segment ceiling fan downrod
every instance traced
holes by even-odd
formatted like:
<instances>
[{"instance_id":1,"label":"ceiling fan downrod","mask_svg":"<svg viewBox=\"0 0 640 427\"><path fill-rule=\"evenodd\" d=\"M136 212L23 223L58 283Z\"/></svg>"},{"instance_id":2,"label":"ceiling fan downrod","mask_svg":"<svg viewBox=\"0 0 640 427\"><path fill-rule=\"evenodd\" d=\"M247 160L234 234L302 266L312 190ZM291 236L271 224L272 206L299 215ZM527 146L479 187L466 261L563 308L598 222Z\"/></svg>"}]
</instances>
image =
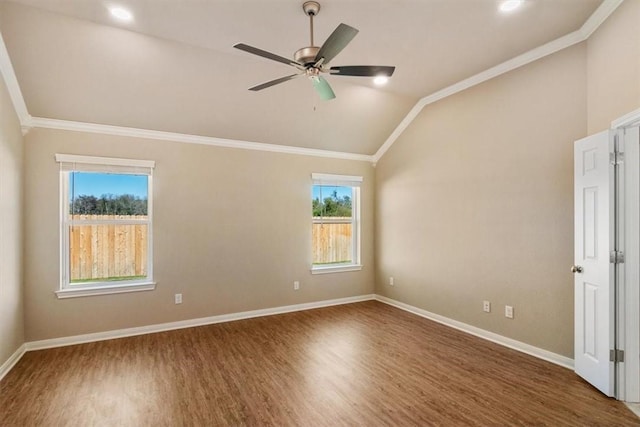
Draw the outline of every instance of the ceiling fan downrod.
<instances>
[{"instance_id":1,"label":"ceiling fan downrod","mask_svg":"<svg viewBox=\"0 0 640 427\"><path fill-rule=\"evenodd\" d=\"M310 46L302 48L294 53L294 59L298 62L304 65L304 67L308 69L311 65L315 63L315 58L320 48L314 45L314 35L313 18L319 13L320 7L319 3L315 1L308 1L303 4L303 11L310 19Z\"/></svg>"},{"instance_id":2,"label":"ceiling fan downrod","mask_svg":"<svg viewBox=\"0 0 640 427\"><path fill-rule=\"evenodd\" d=\"M314 34L313 19L319 12L320 8L320 4L315 1L308 1L303 4L303 10L308 17L309 15L310 21L310 46L315 48L314 41Z\"/></svg>"}]
</instances>

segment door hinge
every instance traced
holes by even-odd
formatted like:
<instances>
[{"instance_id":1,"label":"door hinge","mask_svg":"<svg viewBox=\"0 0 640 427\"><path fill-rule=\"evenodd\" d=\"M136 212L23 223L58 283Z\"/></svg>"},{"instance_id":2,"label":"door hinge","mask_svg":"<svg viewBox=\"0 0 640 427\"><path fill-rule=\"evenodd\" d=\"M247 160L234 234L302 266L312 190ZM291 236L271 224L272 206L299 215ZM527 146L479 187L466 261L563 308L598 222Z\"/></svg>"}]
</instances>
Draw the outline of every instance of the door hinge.
<instances>
[{"instance_id":1,"label":"door hinge","mask_svg":"<svg viewBox=\"0 0 640 427\"><path fill-rule=\"evenodd\" d=\"M625 262L625 256L623 252L621 251L615 251L615 250L610 252L610 263L616 264L620 264Z\"/></svg>"},{"instance_id":2,"label":"door hinge","mask_svg":"<svg viewBox=\"0 0 640 427\"><path fill-rule=\"evenodd\" d=\"M624 350L610 350L610 361L613 362L619 363L624 362Z\"/></svg>"},{"instance_id":3,"label":"door hinge","mask_svg":"<svg viewBox=\"0 0 640 427\"><path fill-rule=\"evenodd\" d=\"M617 152L610 152L610 163L613 165L618 165L623 163L624 161L624 154L623 152L619 152L615 151Z\"/></svg>"}]
</instances>

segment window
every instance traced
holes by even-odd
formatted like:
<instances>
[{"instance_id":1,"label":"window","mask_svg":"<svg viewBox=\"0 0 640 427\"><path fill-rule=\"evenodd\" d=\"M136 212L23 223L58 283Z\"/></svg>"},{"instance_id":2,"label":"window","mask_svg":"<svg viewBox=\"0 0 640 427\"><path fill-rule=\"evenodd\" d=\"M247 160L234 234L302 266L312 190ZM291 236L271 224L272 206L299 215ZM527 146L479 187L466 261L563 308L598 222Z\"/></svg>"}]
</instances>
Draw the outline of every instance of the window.
<instances>
[{"instance_id":1,"label":"window","mask_svg":"<svg viewBox=\"0 0 640 427\"><path fill-rule=\"evenodd\" d=\"M59 298L149 290L154 290L152 256L152 172L155 162L149 161L56 154L56 160L60 165L61 251L61 281L60 290L56 292Z\"/></svg>"},{"instance_id":2,"label":"window","mask_svg":"<svg viewBox=\"0 0 640 427\"><path fill-rule=\"evenodd\" d=\"M323 174L313 173L312 178L313 185L312 196L312 251L313 255L312 268L312 274L360 270L360 188L362 177L354 176Z\"/></svg>"}]
</instances>

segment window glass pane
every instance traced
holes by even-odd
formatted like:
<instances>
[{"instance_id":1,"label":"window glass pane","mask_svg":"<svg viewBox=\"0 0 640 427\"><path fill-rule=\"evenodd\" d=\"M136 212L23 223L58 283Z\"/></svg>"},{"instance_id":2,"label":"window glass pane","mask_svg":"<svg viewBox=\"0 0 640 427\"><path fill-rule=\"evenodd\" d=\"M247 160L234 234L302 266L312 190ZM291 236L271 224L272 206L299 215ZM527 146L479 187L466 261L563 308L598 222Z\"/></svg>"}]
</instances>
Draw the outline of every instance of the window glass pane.
<instances>
[{"instance_id":1,"label":"window glass pane","mask_svg":"<svg viewBox=\"0 0 640 427\"><path fill-rule=\"evenodd\" d=\"M75 223L69 226L69 284L80 285L92 282L105 282L143 279L147 277L148 249L148 224L100 224L108 221L134 219L139 220L148 219L148 175L82 172L70 172L68 185L69 193L69 218L73 221L92 221L92 224Z\"/></svg>"},{"instance_id":2,"label":"window glass pane","mask_svg":"<svg viewBox=\"0 0 640 427\"><path fill-rule=\"evenodd\" d=\"M313 185L312 205L313 219L312 229L313 265L349 264L353 262L352 203L352 187L342 186L335 186Z\"/></svg>"},{"instance_id":3,"label":"window glass pane","mask_svg":"<svg viewBox=\"0 0 640 427\"><path fill-rule=\"evenodd\" d=\"M313 199L312 208L314 217L344 217L351 218L352 212L352 187L344 186L313 185Z\"/></svg>"},{"instance_id":4,"label":"window glass pane","mask_svg":"<svg viewBox=\"0 0 640 427\"><path fill-rule=\"evenodd\" d=\"M98 224L96 225L74 225L69 228L70 232L69 238L70 248L69 261L71 285L85 284L94 281L106 281L139 280L147 277L148 224L130 224L124 225ZM75 219L97 219L102 215L74 215Z\"/></svg>"},{"instance_id":5,"label":"window glass pane","mask_svg":"<svg viewBox=\"0 0 640 427\"><path fill-rule=\"evenodd\" d=\"M110 215L147 215L148 185L148 175L142 175L81 172L70 172L69 177L69 209L71 214Z\"/></svg>"}]
</instances>

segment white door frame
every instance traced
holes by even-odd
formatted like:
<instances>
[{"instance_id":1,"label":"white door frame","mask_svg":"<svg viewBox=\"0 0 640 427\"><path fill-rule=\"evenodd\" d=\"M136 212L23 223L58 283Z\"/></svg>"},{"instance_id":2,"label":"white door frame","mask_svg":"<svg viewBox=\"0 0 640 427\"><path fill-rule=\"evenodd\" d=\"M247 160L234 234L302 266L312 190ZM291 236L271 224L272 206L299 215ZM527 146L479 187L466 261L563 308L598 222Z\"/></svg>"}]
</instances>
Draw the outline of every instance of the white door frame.
<instances>
[{"instance_id":1,"label":"white door frame","mask_svg":"<svg viewBox=\"0 0 640 427\"><path fill-rule=\"evenodd\" d=\"M625 352L624 362L618 364L616 372L617 378L617 399L629 402L640 402L640 147L638 143L638 132L637 128L640 124L640 108L612 122L611 128L616 134L624 155L623 175L619 183L620 194L618 208L618 238L625 255L625 261L618 270L617 297L617 347ZM635 138L635 142L631 144L631 138Z\"/></svg>"}]
</instances>

